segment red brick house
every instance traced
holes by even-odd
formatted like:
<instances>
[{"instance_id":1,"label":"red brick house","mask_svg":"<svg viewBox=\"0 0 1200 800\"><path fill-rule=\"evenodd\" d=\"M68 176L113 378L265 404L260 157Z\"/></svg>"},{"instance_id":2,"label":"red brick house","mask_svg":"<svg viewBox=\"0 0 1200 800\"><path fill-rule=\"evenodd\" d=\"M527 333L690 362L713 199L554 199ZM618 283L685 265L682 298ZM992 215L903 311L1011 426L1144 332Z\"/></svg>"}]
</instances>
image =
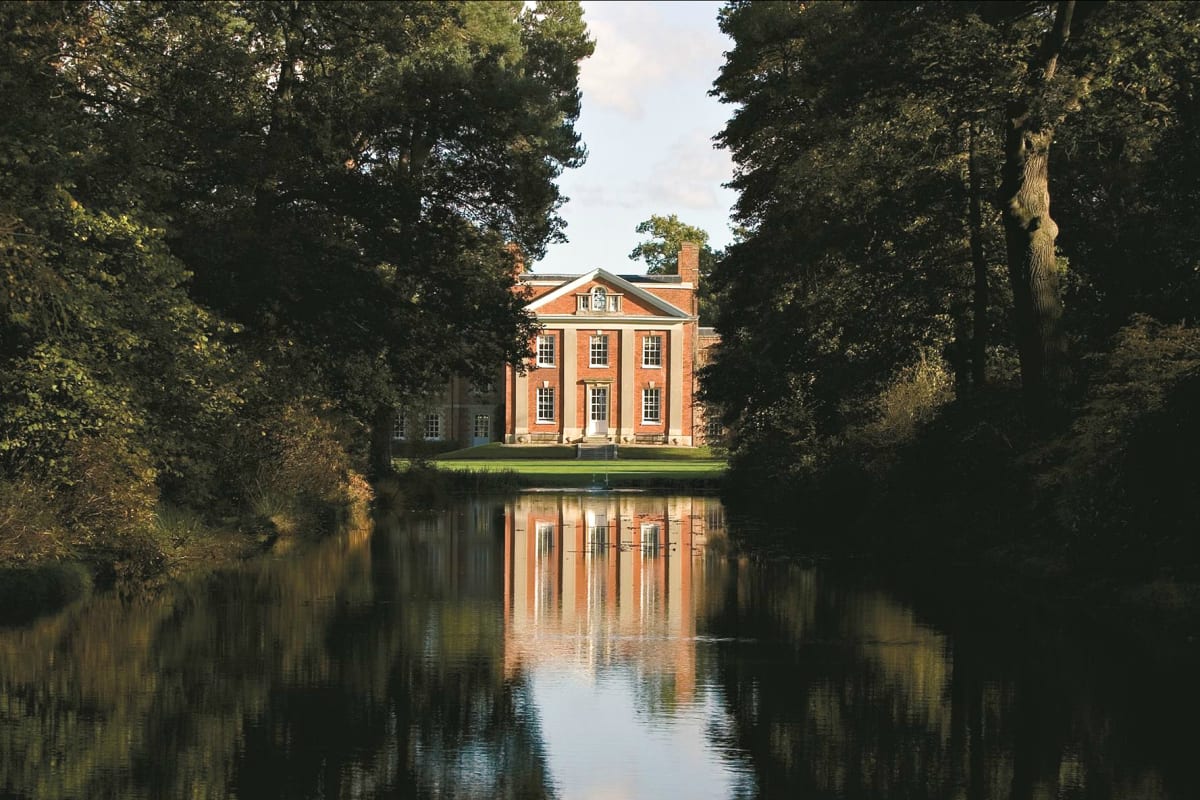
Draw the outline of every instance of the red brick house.
<instances>
[{"instance_id":1,"label":"red brick house","mask_svg":"<svg viewBox=\"0 0 1200 800\"><path fill-rule=\"evenodd\" d=\"M688 446L703 443L704 421L696 402L696 366L702 351L716 341L713 332L698 327L696 294L699 283L697 246L686 243L679 255L679 275L617 275L598 268L582 275L523 274L520 281L532 292L528 308L542 326L533 348L536 355L523 374L507 367L504 378L504 439L506 443L591 441L621 443L658 443Z\"/></svg>"},{"instance_id":2,"label":"red brick house","mask_svg":"<svg viewBox=\"0 0 1200 800\"><path fill-rule=\"evenodd\" d=\"M507 366L498 385L481 387L453 381L442 398L432 398L427 407L398 415L396 440L453 440L464 446L497 441L513 444L591 442L699 445L708 441L703 410L695 401L698 367L704 363L707 349L718 341L713 329L698 327L696 292L699 284L699 249L687 243L679 253L679 275L618 275L599 268L581 275L521 274L519 283L531 293L527 307L542 327L531 348L536 354L522 373Z\"/></svg>"}]
</instances>

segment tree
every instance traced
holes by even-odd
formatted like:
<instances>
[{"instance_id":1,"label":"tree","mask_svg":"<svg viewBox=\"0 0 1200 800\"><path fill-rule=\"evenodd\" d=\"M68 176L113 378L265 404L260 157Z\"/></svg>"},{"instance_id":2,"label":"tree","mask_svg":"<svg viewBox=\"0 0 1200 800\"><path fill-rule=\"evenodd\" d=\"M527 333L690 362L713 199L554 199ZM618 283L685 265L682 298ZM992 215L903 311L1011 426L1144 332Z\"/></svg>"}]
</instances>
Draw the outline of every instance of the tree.
<instances>
[{"instance_id":1,"label":"tree","mask_svg":"<svg viewBox=\"0 0 1200 800\"><path fill-rule=\"evenodd\" d=\"M524 356L531 328L513 288L511 242L534 257L562 233L556 179L562 169L582 163L583 151L573 125L579 111L578 61L592 51L577 3L420 3L105 4L95 7L106 27L105 47L76 54L85 101L125 141L135 141L154 209L164 215L174 252L195 270L198 297L248 328L258 352L284 364L297 394L334 399L337 406L372 429L374 470L388 470L391 409L457 371L470 373Z\"/></svg>"},{"instance_id":2,"label":"tree","mask_svg":"<svg viewBox=\"0 0 1200 800\"><path fill-rule=\"evenodd\" d=\"M800 441L839 433L869 417L876 394L905 366L939 353L954 367L961 387L991 381L986 360L1015 342L1031 419L1045 419L1064 389L1068 335L1108 335L1128 313L1151 303L1182 310L1178 300L1193 291L1189 258L1157 231L1179 232L1185 242L1195 213L1189 188L1176 208L1160 192L1188 169L1195 48L1197 12L1187 3L1089 4L1085 10L1049 3L761 4L735 2L723 9L720 24L735 42L713 91L735 109L719 139L737 162L735 218L748 234L729 248L712 277L722 300L722 345L705 381L706 393L727 411L735 432ZM1167 262L1153 271L1171 276L1170 291L1156 292L1129 267L1149 228ZM1074 266L1067 285L1079 316L1064 319L1058 281L1068 261ZM1108 154L1122 151L1140 157L1137 173L1153 179L1136 182ZM1047 162L1051 140L1068 143L1059 156L1072 170L1053 174ZM1068 206L1049 221L1049 192L1057 186ZM1130 283L1144 289L1136 301L1114 290ZM1057 235L1057 228L1095 232L1089 236ZM793 428L782 408L798 409ZM1151 154L1165 157L1151 172Z\"/></svg>"},{"instance_id":3,"label":"tree","mask_svg":"<svg viewBox=\"0 0 1200 800\"><path fill-rule=\"evenodd\" d=\"M90 519L95 530L142 521L155 497L155 483L199 477L198 463L213 453L216 432L227 426L252 371L234 360L225 342L232 328L189 297L187 267L171 254L153 216L146 214L130 170L112 168L113 155L103 131L104 121L81 106L65 69L67 44L98 37L96 21L84 6L65 4L5 4L0 10L6 34L0 42L0 73L5 98L14 105L0 122L0 197L0 245L5 253L0 318L0 477L39 482L61 499L88 498L92 512L77 504L73 512L91 517L104 505L105 520Z\"/></svg>"},{"instance_id":4,"label":"tree","mask_svg":"<svg viewBox=\"0 0 1200 800\"><path fill-rule=\"evenodd\" d=\"M692 242L699 246L699 283L698 298L700 319L710 322L717 318L717 300L710 285L711 272L721 255L708 245L709 234L701 229L684 223L674 213L668 216L654 215L637 225L636 233L649 236L633 249L629 256L630 260L643 260L647 266L647 274L678 274L678 256L684 242Z\"/></svg>"}]
</instances>

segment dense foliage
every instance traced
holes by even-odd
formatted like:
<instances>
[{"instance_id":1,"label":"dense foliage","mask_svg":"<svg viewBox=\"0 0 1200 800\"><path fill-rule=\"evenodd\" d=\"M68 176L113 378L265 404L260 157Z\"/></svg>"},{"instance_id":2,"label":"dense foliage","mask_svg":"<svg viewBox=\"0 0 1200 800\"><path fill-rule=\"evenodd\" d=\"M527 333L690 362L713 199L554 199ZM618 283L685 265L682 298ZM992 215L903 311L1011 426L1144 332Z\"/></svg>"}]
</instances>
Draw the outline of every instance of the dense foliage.
<instances>
[{"instance_id":1,"label":"dense foliage","mask_svg":"<svg viewBox=\"0 0 1200 800\"><path fill-rule=\"evenodd\" d=\"M452 372L477 373L523 356L532 327L513 288L514 253L537 255L562 233L556 177L585 156L573 124L579 112L578 62L592 50L577 3L76 2L0 4L0 163L0 243L4 252L0 314L0 488L8 520L0 556L10 557L144 534L162 503L237 514L290 464L303 472L297 485L329 500L371 453L375 469L386 469L392 407L435 386ZM331 483L310 474L316 464L342 476ZM56 536L43 536L49 518L58 519Z\"/></svg>"},{"instance_id":2,"label":"dense foliage","mask_svg":"<svg viewBox=\"0 0 1200 800\"><path fill-rule=\"evenodd\" d=\"M707 399L723 409L732 431L734 460L746 482L833 479L849 503L897 477L887 466L947 461L954 469L922 471L907 500L964 490L978 501L1003 480L1021 484L1021 503L1053 506L1068 528L1096 514L1069 506L1129 478L1121 459L1132 427L1159 405L1129 405L1117 423L1100 399L1130 342L1141 342L1134 396L1169 396L1196 376L1196 366L1178 355L1192 330L1155 327L1193 323L1200 298L1197 187L1200 10L1191 3L729 3L721 13L721 27L735 43L713 91L734 110L718 140L735 159L736 219L743 231L712 274L720 300L721 347L705 378ZM939 446L908 462L897 452L940 416ZM1005 442L985 470L976 459L984 441ZM1107 436L1103 460L1095 443Z\"/></svg>"}]
</instances>

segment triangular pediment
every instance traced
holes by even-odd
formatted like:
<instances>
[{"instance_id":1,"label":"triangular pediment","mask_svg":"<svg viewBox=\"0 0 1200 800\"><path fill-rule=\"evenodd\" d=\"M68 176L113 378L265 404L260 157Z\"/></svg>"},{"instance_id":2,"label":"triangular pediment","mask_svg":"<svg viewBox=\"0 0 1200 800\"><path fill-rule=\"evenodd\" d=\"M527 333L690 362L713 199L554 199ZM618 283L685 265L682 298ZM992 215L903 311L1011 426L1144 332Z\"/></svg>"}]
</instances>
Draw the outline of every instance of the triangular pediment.
<instances>
[{"instance_id":1,"label":"triangular pediment","mask_svg":"<svg viewBox=\"0 0 1200 800\"><path fill-rule=\"evenodd\" d=\"M598 268L565 282L556 288L540 296L526 306L526 311L537 312L563 297L571 296L584 291L595 284L603 285L607 290L624 294L637 300L642 305L653 310L656 316L660 315L668 318L689 319L690 315L685 311L630 281Z\"/></svg>"}]
</instances>

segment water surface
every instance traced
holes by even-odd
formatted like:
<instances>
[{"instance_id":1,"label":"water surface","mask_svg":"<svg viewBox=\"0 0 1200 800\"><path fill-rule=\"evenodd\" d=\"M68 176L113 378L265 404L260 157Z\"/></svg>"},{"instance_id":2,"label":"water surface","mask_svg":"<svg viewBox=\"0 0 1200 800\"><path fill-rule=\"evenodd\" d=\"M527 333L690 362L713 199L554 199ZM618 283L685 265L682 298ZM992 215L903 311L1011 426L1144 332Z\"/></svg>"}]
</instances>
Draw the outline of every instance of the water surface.
<instances>
[{"instance_id":1,"label":"water surface","mask_svg":"<svg viewBox=\"0 0 1200 800\"><path fill-rule=\"evenodd\" d=\"M951 579L894 580L849 567L816 567L729 557L731 532L719 501L709 497L536 493L504 499L472 499L442 513L388 517L369 534L336 537L304 550L196 579L134 602L107 595L22 629L0 630L0 796L40 798L709 797L932 798L1198 798L1194 768L1196 692L1190 677L1112 638L1013 607Z\"/></svg>"}]
</instances>

